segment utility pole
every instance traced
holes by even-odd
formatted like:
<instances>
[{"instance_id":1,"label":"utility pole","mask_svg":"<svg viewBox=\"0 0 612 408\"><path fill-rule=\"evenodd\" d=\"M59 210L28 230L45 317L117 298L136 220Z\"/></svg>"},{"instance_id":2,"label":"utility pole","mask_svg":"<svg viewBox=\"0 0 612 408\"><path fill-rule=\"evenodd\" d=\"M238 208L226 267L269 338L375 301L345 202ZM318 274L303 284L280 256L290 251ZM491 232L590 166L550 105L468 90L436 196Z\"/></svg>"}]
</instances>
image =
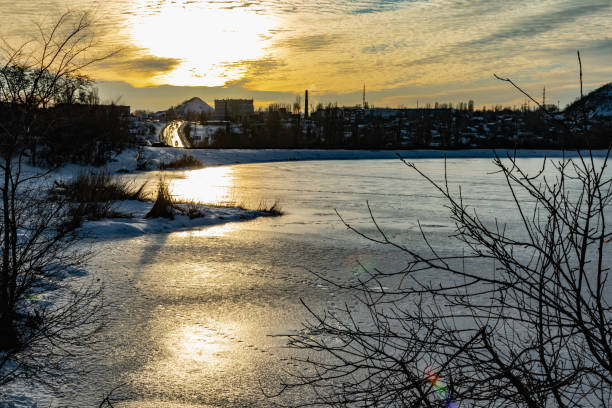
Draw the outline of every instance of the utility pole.
<instances>
[{"instance_id":1,"label":"utility pole","mask_svg":"<svg viewBox=\"0 0 612 408\"><path fill-rule=\"evenodd\" d=\"M309 94L308 90L305 90L305 119L308 119L309 113Z\"/></svg>"}]
</instances>

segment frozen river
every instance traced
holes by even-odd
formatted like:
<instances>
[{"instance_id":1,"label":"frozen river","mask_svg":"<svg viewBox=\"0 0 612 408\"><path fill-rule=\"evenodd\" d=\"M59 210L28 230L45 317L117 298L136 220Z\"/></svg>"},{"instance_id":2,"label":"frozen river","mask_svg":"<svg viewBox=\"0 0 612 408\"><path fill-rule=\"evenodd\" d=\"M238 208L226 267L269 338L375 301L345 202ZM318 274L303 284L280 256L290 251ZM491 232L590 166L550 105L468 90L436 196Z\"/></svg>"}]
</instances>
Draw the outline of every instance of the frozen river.
<instances>
[{"instance_id":1,"label":"frozen river","mask_svg":"<svg viewBox=\"0 0 612 408\"><path fill-rule=\"evenodd\" d=\"M346 229L335 214L336 208L349 224L372 230L366 205L368 200L378 221L390 237L404 244L425 250L418 231L418 220L430 235L432 244L461 252L462 246L448 244L448 237L454 230L442 201L426 182L398 160L365 160L361 161L323 161L250 164L172 173L171 186L175 195L208 202L233 200L256 204L260 201L279 199L286 214L282 217L265 218L177 233L150 235L116 241L97 242L90 271L103 281L112 312L103 343L86 363L92 374L66 390L63 398L48 403L85 406L98 404L102 394L115 386L125 383L119 394L128 397L121 407L214 407L269 406L259 387L274 389L285 369L296 369L282 339L268 336L298 330L306 314L299 298L316 308L355 303L351 297L315 279L308 269L338 280L349 279L359 272L358 261L368 267L387 268L401 267L404 259L391 249L368 242ZM490 174L494 169L490 159L454 159L448 161L449 182L454 189L461 184L464 196L486 217L500 216L513 226L512 205L500 174ZM445 163L438 159L420 159L419 166L439 181L442 177ZM522 159L523 166L536 170L542 159Z\"/></svg>"}]
</instances>

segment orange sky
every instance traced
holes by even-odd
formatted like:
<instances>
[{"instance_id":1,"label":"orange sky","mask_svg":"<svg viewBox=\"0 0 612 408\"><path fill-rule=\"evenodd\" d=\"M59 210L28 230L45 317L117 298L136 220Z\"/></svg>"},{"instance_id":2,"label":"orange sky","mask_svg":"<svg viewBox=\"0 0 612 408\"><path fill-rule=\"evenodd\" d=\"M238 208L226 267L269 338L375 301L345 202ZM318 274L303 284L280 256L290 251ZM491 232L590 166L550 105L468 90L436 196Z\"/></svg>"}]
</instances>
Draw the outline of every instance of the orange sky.
<instances>
[{"instance_id":1,"label":"orange sky","mask_svg":"<svg viewBox=\"0 0 612 408\"><path fill-rule=\"evenodd\" d=\"M249 0L108 0L104 1L62 0L41 3L0 0L0 23L5 37L25 33L41 15L51 17L68 8L93 10L98 23L98 34L107 48L123 48L120 55L96 67L91 74L96 77L103 99L118 100L135 108L162 109L196 95L210 103L218 97L252 97L257 101L293 102L298 94L309 88L312 102L361 103L361 87L366 84L368 101L377 106L415 106L417 102L453 102L474 99L477 106L485 104L520 104L523 99L505 85L493 79L493 73L513 77L537 96L546 85L549 102L566 104L577 96L577 66L575 51L580 48L584 60L586 89L592 89L612 80L612 4L609 0L569 1L433 0L429 1L379 0Z\"/></svg>"}]
</instances>

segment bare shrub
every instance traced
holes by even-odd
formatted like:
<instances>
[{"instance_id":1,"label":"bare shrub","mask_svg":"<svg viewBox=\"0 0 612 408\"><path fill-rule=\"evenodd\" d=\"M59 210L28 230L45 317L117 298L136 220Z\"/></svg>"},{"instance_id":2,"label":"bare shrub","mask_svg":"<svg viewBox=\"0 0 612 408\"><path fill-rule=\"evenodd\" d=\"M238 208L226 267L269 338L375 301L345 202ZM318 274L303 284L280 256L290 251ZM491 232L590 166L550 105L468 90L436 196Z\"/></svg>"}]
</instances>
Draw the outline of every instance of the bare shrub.
<instances>
[{"instance_id":1,"label":"bare shrub","mask_svg":"<svg viewBox=\"0 0 612 408\"><path fill-rule=\"evenodd\" d=\"M13 163L10 169L12 176L2 189L3 203L1 208L4 215L0 221L1 266L0 273L0 384L5 384L17 378L22 378L45 384L52 388L56 387L73 375L78 374L78 369L66 370L65 363L74 356L86 352L95 341L95 337L103 322L103 300L100 286L90 281L78 283L72 278L81 276L82 268L89 256L88 251L78 245L80 238L75 230L74 219L70 218L68 201L56 198L51 199L45 194L44 183L37 175L29 174L24 177Z\"/></svg>"},{"instance_id":2,"label":"bare shrub","mask_svg":"<svg viewBox=\"0 0 612 408\"><path fill-rule=\"evenodd\" d=\"M134 187L132 181L122 180L105 170L95 172L85 171L80 172L68 182L56 182L53 192L63 196L71 202L80 203L85 203L104 202L126 200L137 200L142 201L146 200L145 189L147 183L145 182L138 187Z\"/></svg>"},{"instance_id":3,"label":"bare shrub","mask_svg":"<svg viewBox=\"0 0 612 408\"><path fill-rule=\"evenodd\" d=\"M66 365L72 359L89 351L104 320L101 287L94 282L77 279L85 274L82 269L90 254L79 243L80 238L70 226L75 221L69 217L69 199L58 195L49 197L48 172L24 167L24 159L36 164L37 150L50 123L41 121L42 111L52 105L62 102L79 90L83 77L80 71L95 62L107 58L109 54L93 56L94 35L87 13L68 12L62 15L49 27L38 26L39 37L16 47L4 42L0 50L4 65L0 67L0 327L0 386L19 378L45 384L54 389L70 378L75 379L83 368Z\"/></svg>"},{"instance_id":4,"label":"bare shrub","mask_svg":"<svg viewBox=\"0 0 612 408\"><path fill-rule=\"evenodd\" d=\"M65 223L65 228L76 228L80 227L84 218L91 220L99 220L105 218L131 218L131 214L125 214L114 209L115 202L125 200L136 200L143 201L147 198L144 191L147 183L145 182L138 187L134 187L132 181L124 181L104 170L96 172L81 171L68 182L55 182L51 192L51 196L68 202L68 215L71 219Z\"/></svg>"},{"instance_id":5,"label":"bare shrub","mask_svg":"<svg viewBox=\"0 0 612 408\"><path fill-rule=\"evenodd\" d=\"M457 239L466 252L451 254L429 241L426 231L420 230L427 252L423 253L390 238L369 209L374 233L362 232L342 220L348 229L374 243L396 249L405 255L405 267L396 272L363 267L363 273L351 283L334 281L315 273L319 278L354 295L359 304L356 311L348 306L320 311L303 304L311 314L302 331L288 337L288 346L296 351L299 368L282 381L277 397L291 390L299 392L309 388L311 399L297 406L372 407L460 407L608 407L612 405L612 296L609 279L612 245L609 219L612 200L612 177L608 167L610 148L600 158L592 151L576 152L576 158L544 159L540 170L529 174L515 156L495 157L493 163L507 186L506 194L518 219L518 230L504 219L488 219L467 204L461 190L451 187L447 178L438 183L412 163L404 160L406 167L426 181L443 198L456 228L450 239Z\"/></svg>"}]
</instances>

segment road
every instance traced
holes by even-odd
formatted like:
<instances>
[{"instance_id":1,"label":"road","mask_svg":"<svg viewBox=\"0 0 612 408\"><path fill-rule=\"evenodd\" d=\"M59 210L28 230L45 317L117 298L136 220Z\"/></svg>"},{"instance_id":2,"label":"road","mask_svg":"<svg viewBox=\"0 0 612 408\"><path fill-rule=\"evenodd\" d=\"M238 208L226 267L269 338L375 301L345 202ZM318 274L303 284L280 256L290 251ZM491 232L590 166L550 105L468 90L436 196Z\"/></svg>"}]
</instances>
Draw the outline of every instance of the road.
<instances>
[{"instance_id":1,"label":"road","mask_svg":"<svg viewBox=\"0 0 612 408\"><path fill-rule=\"evenodd\" d=\"M162 137L164 142L170 146L178 148L189 148L190 144L184 136L183 130L186 122L181 120L176 120L170 122L162 131Z\"/></svg>"}]
</instances>

